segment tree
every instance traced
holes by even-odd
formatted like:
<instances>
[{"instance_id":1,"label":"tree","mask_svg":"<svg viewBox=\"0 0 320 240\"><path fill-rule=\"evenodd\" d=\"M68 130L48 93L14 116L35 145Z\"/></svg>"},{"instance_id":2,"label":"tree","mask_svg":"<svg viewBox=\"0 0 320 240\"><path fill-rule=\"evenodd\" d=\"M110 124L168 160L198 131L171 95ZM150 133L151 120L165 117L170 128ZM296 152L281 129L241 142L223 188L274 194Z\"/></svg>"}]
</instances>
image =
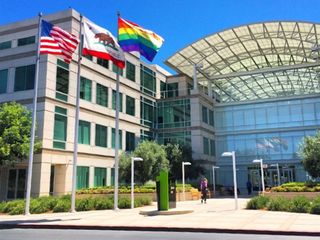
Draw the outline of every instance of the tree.
<instances>
[{"instance_id":1,"label":"tree","mask_svg":"<svg viewBox=\"0 0 320 240\"><path fill-rule=\"evenodd\" d=\"M13 102L1 104L0 107L0 165L12 165L16 163L20 162L27 158L29 154L30 139L30 135L32 120L30 111L25 107L20 104ZM35 144L35 151L40 148L40 142L37 141Z\"/></svg>"},{"instance_id":2,"label":"tree","mask_svg":"<svg viewBox=\"0 0 320 240\"><path fill-rule=\"evenodd\" d=\"M299 152L302 159L302 163L305 169L312 178L316 178L320 177L320 131L318 131L316 135L314 137L310 136L306 136L303 140L302 144L300 146Z\"/></svg>"},{"instance_id":3,"label":"tree","mask_svg":"<svg viewBox=\"0 0 320 240\"><path fill-rule=\"evenodd\" d=\"M144 160L141 162L135 162L135 181L143 183L143 184L149 180L156 180L156 176L158 176L161 170L169 170L169 162L166 157L166 153L163 146L160 145L153 141L142 141L137 147L132 154L129 155L124 153L120 155L120 164L119 162L120 176L123 177L128 183L131 176L131 158L132 156L136 157L140 157Z\"/></svg>"},{"instance_id":4,"label":"tree","mask_svg":"<svg viewBox=\"0 0 320 240\"><path fill-rule=\"evenodd\" d=\"M188 178L195 179L199 177L200 175L204 173L203 167L196 161L192 159L192 150L190 146L184 145L182 146L178 144L172 144L170 143L165 146L166 154L167 152L167 157L170 163L170 177L174 179L175 180L181 180L182 178L182 162L190 162L192 166L185 168Z\"/></svg>"}]
</instances>

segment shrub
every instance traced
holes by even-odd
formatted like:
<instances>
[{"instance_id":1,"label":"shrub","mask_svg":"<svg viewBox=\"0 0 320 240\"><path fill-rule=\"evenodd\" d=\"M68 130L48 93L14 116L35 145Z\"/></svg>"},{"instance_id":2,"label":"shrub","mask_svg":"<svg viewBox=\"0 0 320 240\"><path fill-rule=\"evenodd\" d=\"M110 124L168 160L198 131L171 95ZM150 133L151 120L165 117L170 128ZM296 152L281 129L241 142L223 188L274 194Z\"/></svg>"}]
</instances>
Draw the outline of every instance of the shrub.
<instances>
[{"instance_id":1,"label":"shrub","mask_svg":"<svg viewBox=\"0 0 320 240\"><path fill-rule=\"evenodd\" d=\"M151 205L152 201L153 200L149 197L136 197L134 201L134 207L139 207L147 205Z\"/></svg>"},{"instance_id":2,"label":"shrub","mask_svg":"<svg viewBox=\"0 0 320 240\"><path fill-rule=\"evenodd\" d=\"M20 201L12 208L11 209L8 213L10 214L8 215L20 215L24 213L25 211L25 205L23 201Z\"/></svg>"},{"instance_id":3,"label":"shrub","mask_svg":"<svg viewBox=\"0 0 320 240\"><path fill-rule=\"evenodd\" d=\"M247 204L246 209L261 209L266 208L267 204L268 203L270 199L267 197L260 195L261 196L253 197Z\"/></svg>"},{"instance_id":4,"label":"shrub","mask_svg":"<svg viewBox=\"0 0 320 240\"><path fill-rule=\"evenodd\" d=\"M82 199L77 199L76 202L76 211L87 211L94 210L94 201L96 201L92 198L84 198Z\"/></svg>"},{"instance_id":5,"label":"shrub","mask_svg":"<svg viewBox=\"0 0 320 240\"><path fill-rule=\"evenodd\" d=\"M290 206L288 199L282 197L279 197L275 198L271 198L268 203L267 206L268 210L273 211L288 211Z\"/></svg>"},{"instance_id":6,"label":"shrub","mask_svg":"<svg viewBox=\"0 0 320 240\"><path fill-rule=\"evenodd\" d=\"M49 209L46 203L45 202L38 199L32 199L30 203L30 213L34 214L35 212L35 214L44 213L49 211Z\"/></svg>"},{"instance_id":7,"label":"shrub","mask_svg":"<svg viewBox=\"0 0 320 240\"><path fill-rule=\"evenodd\" d=\"M16 200L12 201L6 202L5 206L3 208L3 212L6 213L10 213L13 209L19 205L23 204L24 206L24 200Z\"/></svg>"},{"instance_id":8,"label":"shrub","mask_svg":"<svg viewBox=\"0 0 320 240\"><path fill-rule=\"evenodd\" d=\"M70 199L61 198L56 202L58 203L54 206L53 211L54 212L67 212L69 211L71 207L71 203Z\"/></svg>"},{"instance_id":9,"label":"shrub","mask_svg":"<svg viewBox=\"0 0 320 240\"><path fill-rule=\"evenodd\" d=\"M130 208L131 206L131 202L130 198L126 197L121 197L123 198L119 198L118 207L121 209Z\"/></svg>"},{"instance_id":10,"label":"shrub","mask_svg":"<svg viewBox=\"0 0 320 240\"><path fill-rule=\"evenodd\" d=\"M113 209L114 207L114 205L112 199L108 198L96 198L94 203L94 207L96 210Z\"/></svg>"},{"instance_id":11,"label":"shrub","mask_svg":"<svg viewBox=\"0 0 320 240\"><path fill-rule=\"evenodd\" d=\"M6 202L2 201L4 202L0 202L0 212L3 212L3 210L6 204Z\"/></svg>"},{"instance_id":12,"label":"shrub","mask_svg":"<svg viewBox=\"0 0 320 240\"><path fill-rule=\"evenodd\" d=\"M294 198L293 198L291 202L290 201L290 206L289 211L292 212L304 213L308 213L310 209L310 202L306 197L302 196L298 196Z\"/></svg>"},{"instance_id":13,"label":"shrub","mask_svg":"<svg viewBox=\"0 0 320 240\"><path fill-rule=\"evenodd\" d=\"M310 208L310 213L312 214L316 214L320 215L320 203L318 202L316 202L312 204Z\"/></svg>"}]
</instances>

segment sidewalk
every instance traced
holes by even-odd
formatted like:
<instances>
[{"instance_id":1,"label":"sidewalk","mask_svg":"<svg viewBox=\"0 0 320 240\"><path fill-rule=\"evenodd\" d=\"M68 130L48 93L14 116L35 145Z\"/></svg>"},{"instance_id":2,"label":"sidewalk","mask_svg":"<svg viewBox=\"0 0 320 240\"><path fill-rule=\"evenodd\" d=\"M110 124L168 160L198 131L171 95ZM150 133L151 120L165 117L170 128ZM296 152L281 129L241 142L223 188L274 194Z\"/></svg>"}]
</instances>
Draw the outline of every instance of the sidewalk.
<instances>
[{"instance_id":1,"label":"sidewalk","mask_svg":"<svg viewBox=\"0 0 320 240\"><path fill-rule=\"evenodd\" d=\"M152 211L156 210L156 202L154 205L140 208L120 210L119 211L109 210L69 213L36 214L28 216L21 215L15 216L0 215L0 228L11 228L15 227L24 228L55 228L96 229L115 229L147 231L148 230L164 231L217 232L227 232L265 234L299 235L320 236L320 215L280 212L276 212L257 210L244 210L245 206L248 199L242 198L238 199L239 206L239 210L235 210L235 203L233 198L219 198L217 199L209 199L206 204L201 204L200 201L193 201L177 202L177 210L193 210L192 213L176 215L168 215L146 216L139 214L140 211Z\"/></svg>"}]
</instances>

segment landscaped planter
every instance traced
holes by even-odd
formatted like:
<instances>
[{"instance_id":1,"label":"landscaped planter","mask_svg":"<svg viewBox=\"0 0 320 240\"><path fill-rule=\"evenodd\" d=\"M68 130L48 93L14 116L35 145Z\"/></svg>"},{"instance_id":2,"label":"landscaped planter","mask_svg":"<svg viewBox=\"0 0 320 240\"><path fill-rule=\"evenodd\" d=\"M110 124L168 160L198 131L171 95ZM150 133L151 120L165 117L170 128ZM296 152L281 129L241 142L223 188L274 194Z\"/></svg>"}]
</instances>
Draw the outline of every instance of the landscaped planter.
<instances>
[{"instance_id":1,"label":"landscaped planter","mask_svg":"<svg viewBox=\"0 0 320 240\"><path fill-rule=\"evenodd\" d=\"M303 196L309 199L313 199L320 196L320 192L266 192L265 191L264 196L273 198L274 197L284 197L290 199L291 199L297 196Z\"/></svg>"},{"instance_id":2,"label":"landscaped planter","mask_svg":"<svg viewBox=\"0 0 320 240\"><path fill-rule=\"evenodd\" d=\"M200 192L196 191L192 191L194 192L185 192L185 200L196 200L200 199ZM115 194L111 193L113 194L77 194L77 198L96 197L111 197ZM157 201L157 198L156 193L134 193L134 195L135 197L140 196L148 196L152 198L152 201ZM176 195L176 201L182 201L184 200L182 192L177 192ZM130 198L132 194L128 193L122 193L118 195L121 196L125 196Z\"/></svg>"}]
</instances>

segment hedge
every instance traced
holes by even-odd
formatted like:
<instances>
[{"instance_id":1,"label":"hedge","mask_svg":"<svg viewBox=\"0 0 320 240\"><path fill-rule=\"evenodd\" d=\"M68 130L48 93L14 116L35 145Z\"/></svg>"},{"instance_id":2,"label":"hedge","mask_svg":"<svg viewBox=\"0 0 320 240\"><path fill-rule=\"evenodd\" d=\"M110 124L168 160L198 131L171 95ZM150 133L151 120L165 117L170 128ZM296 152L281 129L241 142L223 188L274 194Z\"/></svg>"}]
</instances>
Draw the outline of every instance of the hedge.
<instances>
[{"instance_id":1,"label":"hedge","mask_svg":"<svg viewBox=\"0 0 320 240\"><path fill-rule=\"evenodd\" d=\"M260 195L261 196L254 197L247 203L246 208L247 209L262 209L272 211L279 211L294 212L303 213L320 214L320 197L317 198L310 201L310 200L303 196L298 196L294 198L291 200L286 199L282 197L271 198Z\"/></svg>"},{"instance_id":2,"label":"hedge","mask_svg":"<svg viewBox=\"0 0 320 240\"><path fill-rule=\"evenodd\" d=\"M36 214L50 212L69 212L71 207L71 203L70 194L62 197L43 197L31 199L30 204L30 214ZM95 198L87 197L80 199L76 199L76 211L102 210L105 209L114 209L114 202L113 197L102 198ZM25 200L13 200L15 201L0 202L0 213L7 213L13 215L23 214L25 209ZM142 197L136 196L134 203L135 207L140 207L146 205L151 205L152 201L151 197ZM131 207L131 201L129 197L121 197L120 195L119 200L118 207L123 209Z\"/></svg>"}]
</instances>

